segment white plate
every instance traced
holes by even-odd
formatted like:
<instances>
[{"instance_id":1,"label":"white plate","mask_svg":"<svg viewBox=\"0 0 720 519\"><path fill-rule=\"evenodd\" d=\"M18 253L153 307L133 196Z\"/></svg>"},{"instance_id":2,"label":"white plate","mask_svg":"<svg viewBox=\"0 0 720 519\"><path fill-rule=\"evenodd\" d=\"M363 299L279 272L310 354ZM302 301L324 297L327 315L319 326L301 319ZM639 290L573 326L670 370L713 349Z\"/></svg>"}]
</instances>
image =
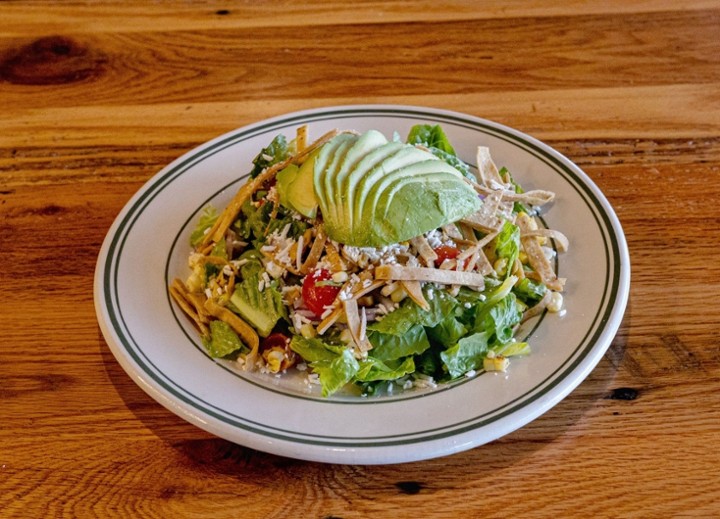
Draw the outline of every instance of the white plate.
<instances>
[{"instance_id":1,"label":"white plate","mask_svg":"<svg viewBox=\"0 0 720 519\"><path fill-rule=\"evenodd\" d=\"M123 209L112 226L100 252L95 277L95 302L98 320L114 356L136 383L163 406L195 425L218 436L255 449L289 457L327 462L372 464L405 462L452 454L497 439L543 414L567 395L588 375L608 348L620 324L628 297L630 270L628 252L620 224L607 200L586 174L562 155L535 139L500 124L458 113L418 107L373 105L334 107L289 114L241 128L211 141L182 156L149 180ZM298 126L309 125L311 139L333 128L364 130L377 129L391 137L396 131L404 138L414 123L440 123L462 159L473 164L477 145L488 146L498 166L506 166L526 190L540 188L557 192L556 202L542 215L548 226L566 233L572 249L559 257L559 274L567 279L564 316L549 313L524 331L534 350L529 357L513 359L508 374L484 374L430 391L413 391L380 398L363 398L344 395L323 399L309 391L299 378L288 380L236 372L228 365L209 359L189 321L177 311L167 294L169 280L187 275L188 236L201 209L210 203L222 209L244 180L258 151L280 132L292 139Z\"/></svg>"}]
</instances>

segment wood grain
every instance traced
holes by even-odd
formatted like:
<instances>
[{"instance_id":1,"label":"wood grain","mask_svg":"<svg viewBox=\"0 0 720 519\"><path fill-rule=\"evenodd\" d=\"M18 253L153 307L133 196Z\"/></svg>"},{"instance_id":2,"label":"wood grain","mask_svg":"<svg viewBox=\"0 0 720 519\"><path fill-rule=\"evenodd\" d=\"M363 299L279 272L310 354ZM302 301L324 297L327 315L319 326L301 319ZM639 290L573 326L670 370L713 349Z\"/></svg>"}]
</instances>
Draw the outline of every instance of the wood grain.
<instances>
[{"instance_id":1,"label":"wood grain","mask_svg":"<svg viewBox=\"0 0 720 519\"><path fill-rule=\"evenodd\" d=\"M720 517L720 344L717 339L720 292L720 210L720 6L716 1L538 2L290 2L276 3L162 2L48 2L40 0L0 2L0 414L0 517L212 517L353 519L371 517ZM502 122L546 141L584 169L612 202L626 233L632 264L631 297L623 323L608 353L586 380L561 403L527 426L483 447L440 459L390 466L347 466L302 462L250 450L203 432L158 405L130 379L110 353L97 324L93 304L93 273L102 239L125 202L160 168L200 143L236 127L290 111L344 103L401 103L452 109Z\"/></svg>"}]
</instances>

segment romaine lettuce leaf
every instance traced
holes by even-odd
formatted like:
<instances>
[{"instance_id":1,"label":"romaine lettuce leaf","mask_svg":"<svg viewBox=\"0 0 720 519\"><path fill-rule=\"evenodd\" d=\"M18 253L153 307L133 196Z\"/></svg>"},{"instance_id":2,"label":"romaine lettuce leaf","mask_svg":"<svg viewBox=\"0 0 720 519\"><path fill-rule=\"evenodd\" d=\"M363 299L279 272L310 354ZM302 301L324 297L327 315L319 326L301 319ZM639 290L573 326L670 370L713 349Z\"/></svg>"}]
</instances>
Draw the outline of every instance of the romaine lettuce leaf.
<instances>
[{"instance_id":1,"label":"romaine lettuce leaf","mask_svg":"<svg viewBox=\"0 0 720 519\"><path fill-rule=\"evenodd\" d=\"M368 339L373 346L372 352L372 356L378 360L387 361L398 359L411 355L419 354L427 350L430 346L424 327L419 324L413 324L405 333L396 335L384 333L372 330L368 332Z\"/></svg>"},{"instance_id":2,"label":"romaine lettuce leaf","mask_svg":"<svg viewBox=\"0 0 720 519\"><path fill-rule=\"evenodd\" d=\"M495 251L498 259L502 258L506 260L506 268L504 277L508 277L512 272L513 265L519 254L520 248L520 231L519 227L506 220L502 229L496 238L496 246Z\"/></svg>"},{"instance_id":3,"label":"romaine lettuce leaf","mask_svg":"<svg viewBox=\"0 0 720 519\"><path fill-rule=\"evenodd\" d=\"M431 342L435 344L445 346L454 344L467 333L467 328L452 315L448 315L446 318L433 327L427 329L427 335Z\"/></svg>"},{"instance_id":4,"label":"romaine lettuce leaf","mask_svg":"<svg viewBox=\"0 0 720 519\"><path fill-rule=\"evenodd\" d=\"M474 330L487 332L492 342L497 341L504 344L512 339L514 327L519 323L522 317L522 311L517 302L515 295L511 292L503 299L499 301L494 305L487 307L477 315Z\"/></svg>"},{"instance_id":5,"label":"romaine lettuce leaf","mask_svg":"<svg viewBox=\"0 0 720 519\"><path fill-rule=\"evenodd\" d=\"M260 174L264 169L288 158L288 145L286 137L283 135L277 135L267 147L263 148L257 156L252 161L254 167L249 175L253 178Z\"/></svg>"},{"instance_id":6,"label":"romaine lettuce leaf","mask_svg":"<svg viewBox=\"0 0 720 519\"><path fill-rule=\"evenodd\" d=\"M237 334L226 322L219 320L212 320L210 323L210 337L204 338L203 343L209 355L213 358L219 358L226 357L246 347Z\"/></svg>"},{"instance_id":7,"label":"romaine lettuce leaf","mask_svg":"<svg viewBox=\"0 0 720 519\"><path fill-rule=\"evenodd\" d=\"M539 302L545 295L547 288L542 282L536 281L526 277L521 280L513 287L513 291L519 300L523 302L529 306L533 306Z\"/></svg>"},{"instance_id":8,"label":"romaine lettuce leaf","mask_svg":"<svg viewBox=\"0 0 720 519\"><path fill-rule=\"evenodd\" d=\"M328 396L335 392L346 384L353 380L360 367L351 350L341 345L334 345L317 338L305 338L296 334L291 340L290 347L293 351L302 357L319 376L323 397Z\"/></svg>"},{"instance_id":9,"label":"romaine lettuce leaf","mask_svg":"<svg viewBox=\"0 0 720 519\"><path fill-rule=\"evenodd\" d=\"M319 361L331 361L339 355L346 349L344 346L330 344L318 338L306 338L300 335L293 335L290 344L290 348L296 353L302 357L306 362L311 363Z\"/></svg>"},{"instance_id":10,"label":"romaine lettuce leaf","mask_svg":"<svg viewBox=\"0 0 720 519\"><path fill-rule=\"evenodd\" d=\"M486 332L480 332L460 339L457 344L440 353L440 357L449 375L453 378L460 377L469 371L477 369L483 365L483 358L487 355L489 334Z\"/></svg>"},{"instance_id":11,"label":"romaine lettuce leaf","mask_svg":"<svg viewBox=\"0 0 720 519\"><path fill-rule=\"evenodd\" d=\"M360 361L360 366L355 378L357 382L370 382L384 380L394 380L414 372L415 370L415 365L412 357L407 357L401 362L391 362L385 363L378 359L369 356L367 360Z\"/></svg>"},{"instance_id":12,"label":"romaine lettuce leaf","mask_svg":"<svg viewBox=\"0 0 720 519\"><path fill-rule=\"evenodd\" d=\"M322 396L326 397L334 393L348 383L354 378L360 367L358 362L354 357L352 352L348 348L343 348L340 354L331 359L319 360L309 363L314 372L318 374L322 390Z\"/></svg>"},{"instance_id":13,"label":"romaine lettuce leaf","mask_svg":"<svg viewBox=\"0 0 720 519\"><path fill-rule=\"evenodd\" d=\"M440 125L419 124L412 127L408 135L407 143L412 144L419 144L427 146L431 146L450 154L455 155L455 151L445 133Z\"/></svg>"},{"instance_id":14,"label":"romaine lettuce leaf","mask_svg":"<svg viewBox=\"0 0 720 519\"><path fill-rule=\"evenodd\" d=\"M212 206L208 204L202 211L199 217L195 228L190 235L190 242L193 247L197 246L202 241L205 236L206 231L212 227L219 216L216 209Z\"/></svg>"},{"instance_id":15,"label":"romaine lettuce leaf","mask_svg":"<svg viewBox=\"0 0 720 519\"><path fill-rule=\"evenodd\" d=\"M406 334L413 325L418 324L428 327L434 327L448 315L454 313L458 306L457 300L442 290L424 288L424 295L430 306L429 310L424 310L408 297L404 300L400 307L386 315L383 319L368 326L368 330L394 335ZM433 291L432 295L429 294L429 289Z\"/></svg>"},{"instance_id":16,"label":"romaine lettuce leaf","mask_svg":"<svg viewBox=\"0 0 720 519\"><path fill-rule=\"evenodd\" d=\"M475 180L468 165L458 157L454 149L440 125L416 125L411 128L408 136L407 143L412 144L419 144L425 147L437 157L455 168L469 178Z\"/></svg>"}]
</instances>

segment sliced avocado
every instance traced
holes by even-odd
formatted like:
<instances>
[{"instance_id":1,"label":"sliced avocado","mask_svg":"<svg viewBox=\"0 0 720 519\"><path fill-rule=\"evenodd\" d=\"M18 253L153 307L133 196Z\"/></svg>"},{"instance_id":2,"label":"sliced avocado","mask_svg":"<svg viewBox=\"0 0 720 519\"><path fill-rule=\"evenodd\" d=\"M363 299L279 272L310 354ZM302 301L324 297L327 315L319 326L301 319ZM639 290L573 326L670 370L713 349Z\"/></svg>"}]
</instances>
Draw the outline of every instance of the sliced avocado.
<instances>
[{"instance_id":1,"label":"sliced avocado","mask_svg":"<svg viewBox=\"0 0 720 519\"><path fill-rule=\"evenodd\" d=\"M276 324L284 314L284 308L281 293L272 287L266 286L261 292L258 288L259 280L257 275L246 279L236 287L231 297L230 301L239 314L255 328L260 336L267 337L271 332Z\"/></svg>"},{"instance_id":2,"label":"sliced avocado","mask_svg":"<svg viewBox=\"0 0 720 519\"><path fill-rule=\"evenodd\" d=\"M304 216L310 218L315 218L317 211L318 205L314 190L314 167L317 155L313 154L301 165L293 181L287 188L287 199L291 206L298 212Z\"/></svg>"},{"instance_id":3,"label":"sliced avocado","mask_svg":"<svg viewBox=\"0 0 720 519\"><path fill-rule=\"evenodd\" d=\"M315 191L329 237L341 243L357 246L379 247L408 239L461 218L479 209L480 201L473 189L466 183L458 170L433 155L414 146L395 142L388 142L379 132L369 132L358 138L341 133L320 149L314 171Z\"/></svg>"},{"instance_id":4,"label":"sliced avocado","mask_svg":"<svg viewBox=\"0 0 720 519\"><path fill-rule=\"evenodd\" d=\"M323 218L327 220L329 215L330 220L334 220L334 215L330 215L335 204L327 202L334 199L334 193L333 184L334 170L331 165L340 147L349 142L354 143L358 138L356 135L344 133L337 136L321 147L316 159L314 170L314 184L315 192L318 196L322 196L326 203L320 206L323 210Z\"/></svg>"},{"instance_id":5,"label":"sliced avocado","mask_svg":"<svg viewBox=\"0 0 720 519\"><path fill-rule=\"evenodd\" d=\"M280 202L283 206L293 209L293 206L289 198L290 187L297 177L299 172L299 167L294 164L290 164L276 174L276 187Z\"/></svg>"},{"instance_id":6,"label":"sliced avocado","mask_svg":"<svg viewBox=\"0 0 720 519\"><path fill-rule=\"evenodd\" d=\"M347 219L346 210L348 206L347 200L351 197L351 193L349 189L349 178L358 165L367 155L388 142L384 135L378 131L374 130L370 130L358 138L342 159L334 181L336 187L335 198L335 219L342 220Z\"/></svg>"}]
</instances>

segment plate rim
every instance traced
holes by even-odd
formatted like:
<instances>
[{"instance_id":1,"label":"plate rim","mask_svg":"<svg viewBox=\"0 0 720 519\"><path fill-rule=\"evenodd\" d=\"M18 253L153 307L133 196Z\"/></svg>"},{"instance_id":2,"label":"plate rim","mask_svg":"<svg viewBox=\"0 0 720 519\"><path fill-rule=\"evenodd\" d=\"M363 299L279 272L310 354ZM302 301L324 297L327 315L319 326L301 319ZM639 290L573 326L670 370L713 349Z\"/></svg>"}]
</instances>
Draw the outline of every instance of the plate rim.
<instances>
[{"instance_id":1,"label":"plate rim","mask_svg":"<svg viewBox=\"0 0 720 519\"><path fill-rule=\"evenodd\" d=\"M443 455L486 443L522 426L540 416L564 398L587 377L610 345L621 323L627 303L630 280L630 264L626 241L619 221L612 207L598 187L579 167L552 147L522 132L493 121L453 111L421 106L381 104L331 106L288 113L259 121L225 133L188 151L157 172L134 194L116 217L103 242L96 266L94 292L96 312L103 334L115 357L131 378L156 401L188 421L218 436L258 449L296 458L334 462L379 463L417 460ZM122 222L132 213L132 209L150 193L151 189L173 181L167 177L182 164L189 170L195 162L203 160L204 154L214 146L240 139L244 132L264 133L269 127L276 130L303 122L344 117L351 113L357 117L369 117L371 112L374 117L398 117L451 120L469 125L476 132L481 125L510 137L515 145L523 143L555 161L556 165L569 170L594 201L609 235L614 270L610 281L615 283L612 295L613 303L607 305L603 322L598 325L592 341L583 348L584 353L565 368L561 365L541 383L554 382L529 401L508 409L502 416L512 415L532 404L533 408L497 434L490 434L481 442L465 441L460 447L449 445L424 454L412 453L411 449L398 456L398 448L445 440L487 427L484 420L463 430L453 429L440 436L407 441L407 433L404 440L385 444L381 442L348 444L313 442L309 445L299 439L267 436L267 432L244 431L261 438L250 438L241 433L239 437L188 408L157 387L123 354L127 352L119 343L124 340L106 306L107 277L114 257L108 255L118 237ZM394 446L395 453L380 452ZM295 449L298 443L310 452ZM564 371L563 375L553 378L556 371ZM380 449L370 454L367 449ZM603 292L603 298L608 294L607 287ZM537 391L537 385L528 394ZM494 417L489 423L499 420ZM282 442L291 442L289 447ZM576 355L576 350L568 359Z\"/></svg>"}]
</instances>

